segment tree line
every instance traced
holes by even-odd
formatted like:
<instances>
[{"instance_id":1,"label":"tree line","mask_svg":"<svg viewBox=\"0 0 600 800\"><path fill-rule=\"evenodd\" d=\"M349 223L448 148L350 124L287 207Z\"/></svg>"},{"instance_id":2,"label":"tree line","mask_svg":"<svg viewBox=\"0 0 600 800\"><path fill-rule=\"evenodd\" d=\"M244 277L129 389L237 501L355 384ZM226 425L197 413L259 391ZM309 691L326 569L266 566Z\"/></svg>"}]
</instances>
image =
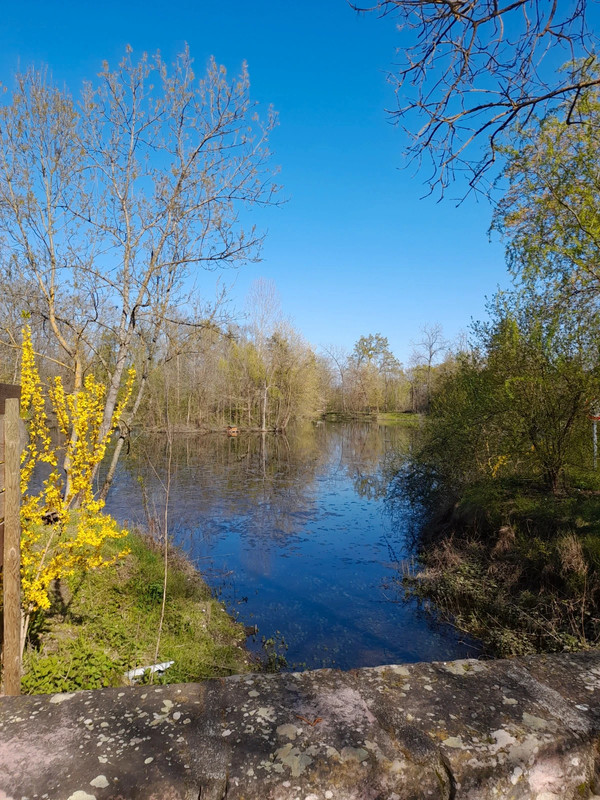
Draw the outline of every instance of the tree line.
<instances>
[{"instance_id":1,"label":"tree line","mask_svg":"<svg viewBox=\"0 0 600 800\"><path fill-rule=\"evenodd\" d=\"M172 355L162 358L163 365L150 380L141 413L145 424L163 429L169 423L184 429L208 429L231 426L252 430L284 431L290 423L303 419L316 419L326 413L349 416L426 411L433 388L450 367L454 357L443 338L440 326L424 326L421 340L414 347L409 366L405 369L391 351L387 338L378 333L360 337L351 352L333 345L315 349L281 315L274 285L260 279L251 290L247 322L220 326L214 324L193 331L180 340L181 331L173 327L169 341Z\"/></svg>"},{"instance_id":2,"label":"tree line","mask_svg":"<svg viewBox=\"0 0 600 800\"><path fill-rule=\"evenodd\" d=\"M322 349L328 358L330 373L330 397L328 409L343 414L372 414L392 412L399 413L408 412L423 413L428 410L433 388L441 377L450 369L454 360L456 346L445 340L440 324L423 325L413 343L408 363L405 367L391 351L387 338L378 333L360 337L350 352L341 347L327 346Z\"/></svg>"},{"instance_id":3,"label":"tree line","mask_svg":"<svg viewBox=\"0 0 600 800\"><path fill-rule=\"evenodd\" d=\"M282 313L274 283L260 279L251 287L245 310L234 320L200 319L194 323L177 320L177 310L172 308L159 336L153 344L154 360L148 369L143 353L133 352L132 363L136 372L134 394L142 379L144 391L134 413L130 403L120 420L120 437L126 440L135 426L158 430L203 431L220 430L230 426L252 431L285 431L293 421L316 419L328 413L350 417L385 413L426 412L434 389L453 366L456 357L445 340L440 325L424 326L406 368L392 353L387 338L377 333L360 337L351 351L335 346L316 348L308 343ZM39 359L40 374L48 386L59 375L69 391L75 391L72 375L57 367L43 323L35 313L27 314L28 328L32 329L36 352L46 356ZM1 320L5 336L1 378L6 382L18 381L20 366L19 343L24 320L19 315ZM91 360L82 374L106 381L103 362ZM111 344L105 336L95 347L110 358Z\"/></svg>"}]
</instances>

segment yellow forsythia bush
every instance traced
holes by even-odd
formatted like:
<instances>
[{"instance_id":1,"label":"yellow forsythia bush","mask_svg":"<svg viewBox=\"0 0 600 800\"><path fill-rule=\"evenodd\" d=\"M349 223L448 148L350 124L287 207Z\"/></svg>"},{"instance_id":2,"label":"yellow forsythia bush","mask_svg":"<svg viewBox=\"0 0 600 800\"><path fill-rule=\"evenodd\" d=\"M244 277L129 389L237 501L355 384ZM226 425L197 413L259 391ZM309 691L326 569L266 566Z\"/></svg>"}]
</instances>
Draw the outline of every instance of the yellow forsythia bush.
<instances>
[{"instance_id":1,"label":"yellow forsythia bush","mask_svg":"<svg viewBox=\"0 0 600 800\"><path fill-rule=\"evenodd\" d=\"M28 426L29 441L22 454L21 464L22 588L25 617L25 634L32 612L50 607L49 589L53 580L66 577L77 569L86 570L111 564L126 551L107 559L101 553L103 543L108 539L120 539L128 534L109 516L103 513L104 501L95 499L92 484L93 469L104 457L108 441L131 394L135 373L130 370L123 398L115 409L111 428L103 440L98 437L104 411L105 386L90 375L85 377L82 390L67 394L60 378L56 378L48 396L65 445L53 445L46 408L46 402L35 360L30 327L26 326L23 331L21 389L21 412ZM37 494L30 494L30 484L35 468L40 464L47 464L50 473Z\"/></svg>"}]
</instances>

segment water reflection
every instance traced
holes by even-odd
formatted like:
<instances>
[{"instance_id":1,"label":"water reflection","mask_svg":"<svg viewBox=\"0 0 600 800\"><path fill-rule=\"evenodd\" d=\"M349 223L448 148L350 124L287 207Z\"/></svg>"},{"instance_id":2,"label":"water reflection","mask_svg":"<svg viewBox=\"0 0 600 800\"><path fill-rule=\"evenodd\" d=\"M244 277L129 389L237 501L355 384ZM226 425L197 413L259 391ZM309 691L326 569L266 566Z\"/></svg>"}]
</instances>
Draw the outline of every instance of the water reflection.
<instances>
[{"instance_id":1,"label":"water reflection","mask_svg":"<svg viewBox=\"0 0 600 800\"><path fill-rule=\"evenodd\" d=\"M413 431L398 427L364 424L325 423L298 427L285 436L253 434L174 437L170 511L173 538L189 555L231 609L237 611L245 625L257 624L261 635L268 637L279 631L288 646L287 657L291 667L335 666L345 668L396 662L455 658L475 654L474 643L461 642L451 627L436 625L414 602L389 591L397 562L408 555L407 535L411 522L409 509L391 514L385 501L391 464L396 463L398 453L410 448ZM161 476L167 462L167 442L159 437L139 437L122 467L109 502L109 511L122 520L143 523L145 517L140 481L144 488L148 509L160 513L164 499ZM259 641L249 645L259 649Z\"/></svg>"}]
</instances>

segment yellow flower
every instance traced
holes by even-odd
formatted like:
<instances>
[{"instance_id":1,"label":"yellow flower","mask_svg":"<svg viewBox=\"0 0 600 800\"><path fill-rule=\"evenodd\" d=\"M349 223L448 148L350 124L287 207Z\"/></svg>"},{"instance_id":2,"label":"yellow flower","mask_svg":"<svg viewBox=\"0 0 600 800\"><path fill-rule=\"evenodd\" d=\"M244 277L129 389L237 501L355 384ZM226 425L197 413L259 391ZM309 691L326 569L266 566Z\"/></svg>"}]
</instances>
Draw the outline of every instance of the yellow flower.
<instances>
[{"instance_id":1,"label":"yellow flower","mask_svg":"<svg viewBox=\"0 0 600 800\"><path fill-rule=\"evenodd\" d=\"M26 613L50 607L49 587L54 580L66 577L76 569L86 570L108 566L127 553L126 549L106 559L101 552L106 541L126 537L127 531L119 528L115 520L103 512L104 502L94 497L92 478L95 469L105 455L107 445L130 398L135 378L135 370L129 370L123 396L115 409L107 435L100 438L106 389L91 373L86 376L81 390L67 395L60 377L55 378L54 385L47 393L61 433L66 441L63 447L53 446L46 411L46 402L35 360L30 327L26 326L23 331L21 387L22 391L21 409L29 429L29 442L23 454L21 473L22 581L23 597ZM42 462L51 465L53 469L37 495L29 495L27 491L35 466ZM66 482L57 467L59 453L62 449ZM77 511L71 510L77 500Z\"/></svg>"}]
</instances>

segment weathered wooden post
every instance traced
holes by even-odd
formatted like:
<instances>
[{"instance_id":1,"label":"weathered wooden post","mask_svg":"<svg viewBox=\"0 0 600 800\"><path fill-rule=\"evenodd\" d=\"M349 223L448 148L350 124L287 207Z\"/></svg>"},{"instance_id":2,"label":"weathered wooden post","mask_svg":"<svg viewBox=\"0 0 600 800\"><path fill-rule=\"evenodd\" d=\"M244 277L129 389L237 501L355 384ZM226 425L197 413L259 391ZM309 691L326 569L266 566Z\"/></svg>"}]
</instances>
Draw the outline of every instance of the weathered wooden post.
<instances>
[{"instance_id":1,"label":"weathered wooden post","mask_svg":"<svg viewBox=\"0 0 600 800\"><path fill-rule=\"evenodd\" d=\"M0 384L0 535L2 539L3 569L3 689L5 695L20 695L21 665L21 595L20 568L21 564L20 549L20 463L21 445L19 405L20 387L8 384Z\"/></svg>"}]
</instances>

